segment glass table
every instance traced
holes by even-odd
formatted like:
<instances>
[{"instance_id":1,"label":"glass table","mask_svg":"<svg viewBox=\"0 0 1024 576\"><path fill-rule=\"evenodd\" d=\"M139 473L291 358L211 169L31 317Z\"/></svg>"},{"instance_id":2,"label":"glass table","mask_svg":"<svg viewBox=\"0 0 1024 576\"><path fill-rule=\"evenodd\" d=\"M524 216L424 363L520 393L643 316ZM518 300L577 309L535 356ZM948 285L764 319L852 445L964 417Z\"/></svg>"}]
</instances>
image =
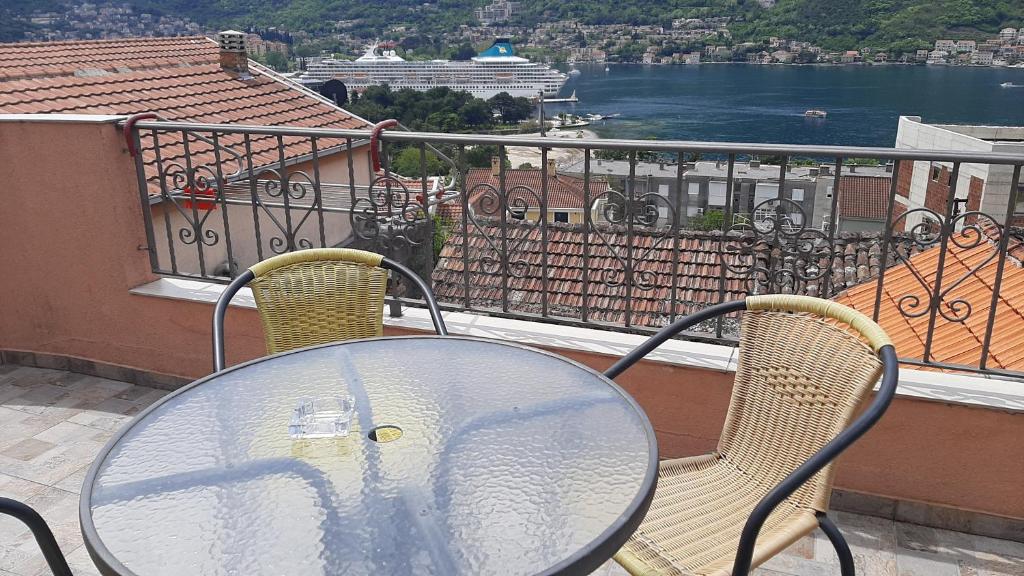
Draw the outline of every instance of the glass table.
<instances>
[{"instance_id":1,"label":"glass table","mask_svg":"<svg viewBox=\"0 0 1024 576\"><path fill-rule=\"evenodd\" d=\"M199 380L154 404L111 439L91 468L82 491L80 515L85 543L100 571L108 575L339 574L588 574L612 556L641 522L653 495L657 473L657 442L647 417L632 398L603 375L561 356L519 345L472 338L431 336L369 339L309 348L251 361ZM351 394L356 406L348 436L294 440L287 431L291 414L300 398ZM385 425L390 434L371 433Z\"/></svg>"}]
</instances>

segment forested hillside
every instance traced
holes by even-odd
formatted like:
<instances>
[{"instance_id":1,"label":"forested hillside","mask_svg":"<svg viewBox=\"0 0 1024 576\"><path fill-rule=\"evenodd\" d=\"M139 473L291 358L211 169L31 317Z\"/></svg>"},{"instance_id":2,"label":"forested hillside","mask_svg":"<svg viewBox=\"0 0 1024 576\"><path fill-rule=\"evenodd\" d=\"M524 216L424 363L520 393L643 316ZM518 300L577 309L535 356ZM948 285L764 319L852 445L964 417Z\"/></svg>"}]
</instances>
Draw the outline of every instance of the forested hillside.
<instances>
[{"instance_id":1,"label":"forested hillside","mask_svg":"<svg viewBox=\"0 0 1024 576\"><path fill-rule=\"evenodd\" d=\"M779 0L775 6L766 9L753 0L522 0L523 10L514 23L530 26L545 21L573 18L589 24L661 24L669 27L673 19L718 16L730 16L733 35L740 40L759 40L772 36L808 41L828 49L854 49L865 45L899 51L930 44L937 38L982 38L1007 26L1024 27L1024 0ZM281 26L294 31L325 32L333 30L338 21L354 21L347 30L369 37L384 34L395 25L405 25L415 32L441 33L474 22L472 9L490 0L389 0L385 3L362 0L216 0L200 2L193 0L125 0L139 11L184 16L209 27ZM1 11L10 15L26 14L32 9L61 11L68 0L3 0ZM0 12L0 39L16 39L28 23L15 21Z\"/></svg>"}]
</instances>

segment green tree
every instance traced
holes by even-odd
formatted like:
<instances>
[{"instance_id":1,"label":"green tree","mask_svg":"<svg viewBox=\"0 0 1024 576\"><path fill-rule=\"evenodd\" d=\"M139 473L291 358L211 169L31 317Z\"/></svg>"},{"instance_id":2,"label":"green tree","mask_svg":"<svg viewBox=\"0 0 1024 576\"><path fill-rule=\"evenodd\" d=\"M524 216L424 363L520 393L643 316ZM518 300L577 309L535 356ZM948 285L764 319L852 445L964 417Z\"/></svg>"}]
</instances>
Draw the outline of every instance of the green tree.
<instances>
[{"instance_id":1,"label":"green tree","mask_svg":"<svg viewBox=\"0 0 1024 576\"><path fill-rule=\"evenodd\" d=\"M459 114L466 125L477 127L490 124L492 120L492 115L490 106L483 100L475 98L464 105L459 109Z\"/></svg>"},{"instance_id":2,"label":"green tree","mask_svg":"<svg viewBox=\"0 0 1024 576\"><path fill-rule=\"evenodd\" d=\"M724 222L724 213L720 210L715 209L713 210L707 210L701 215L697 215L689 218L689 227L695 230L708 231L721 230Z\"/></svg>"},{"instance_id":3,"label":"green tree","mask_svg":"<svg viewBox=\"0 0 1024 576\"><path fill-rule=\"evenodd\" d=\"M476 52L472 46L468 42L464 42L457 49L452 58L453 60L462 61L469 60L476 55Z\"/></svg>"},{"instance_id":4,"label":"green tree","mask_svg":"<svg viewBox=\"0 0 1024 576\"><path fill-rule=\"evenodd\" d=\"M514 124L527 119L532 115L534 107L532 103L525 97L513 97L506 92L501 92L487 101L488 105L495 111L499 113L503 123L508 124Z\"/></svg>"},{"instance_id":5,"label":"green tree","mask_svg":"<svg viewBox=\"0 0 1024 576\"><path fill-rule=\"evenodd\" d=\"M409 147L400 151L391 161L391 171L410 178L420 178L422 174L421 155L419 147ZM433 176L444 175L448 174L448 165L442 161L430 150L425 150L426 170L427 177Z\"/></svg>"},{"instance_id":6,"label":"green tree","mask_svg":"<svg viewBox=\"0 0 1024 576\"><path fill-rule=\"evenodd\" d=\"M465 160L469 167L474 168L490 168L492 158L498 156L498 148L494 145L480 145L467 149L465 153ZM505 167L511 167L511 164L507 157L507 153L502 154L502 162Z\"/></svg>"},{"instance_id":7,"label":"green tree","mask_svg":"<svg viewBox=\"0 0 1024 576\"><path fill-rule=\"evenodd\" d=\"M289 61L286 55L280 52L274 51L267 52L265 57L266 65L279 72L285 72L289 70Z\"/></svg>"}]
</instances>

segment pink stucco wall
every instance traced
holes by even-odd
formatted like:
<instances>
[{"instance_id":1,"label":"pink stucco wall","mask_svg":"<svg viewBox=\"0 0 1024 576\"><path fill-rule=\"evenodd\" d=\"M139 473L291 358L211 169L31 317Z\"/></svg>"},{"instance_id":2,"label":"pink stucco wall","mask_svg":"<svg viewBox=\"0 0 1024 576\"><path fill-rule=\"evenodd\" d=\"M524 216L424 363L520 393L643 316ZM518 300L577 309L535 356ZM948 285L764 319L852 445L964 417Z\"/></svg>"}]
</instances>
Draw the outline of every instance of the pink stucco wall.
<instances>
[{"instance_id":1,"label":"pink stucco wall","mask_svg":"<svg viewBox=\"0 0 1024 576\"><path fill-rule=\"evenodd\" d=\"M0 186L0 348L80 357L162 373L198 377L210 371L210 305L131 295L129 289L156 279L150 269L133 165L113 123L0 122L0 164L4 171ZM880 424L842 458L836 484L849 490L1024 519L1024 500L1019 487L1024 474L1024 415L900 397ZM713 447L723 422L733 375L644 361L619 379L648 412L658 432L663 458L703 453ZM229 364L263 354L262 335L254 311L234 309L227 319ZM562 351L569 356L601 370L614 360L601 355Z\"/></svg>"}]
</instances>

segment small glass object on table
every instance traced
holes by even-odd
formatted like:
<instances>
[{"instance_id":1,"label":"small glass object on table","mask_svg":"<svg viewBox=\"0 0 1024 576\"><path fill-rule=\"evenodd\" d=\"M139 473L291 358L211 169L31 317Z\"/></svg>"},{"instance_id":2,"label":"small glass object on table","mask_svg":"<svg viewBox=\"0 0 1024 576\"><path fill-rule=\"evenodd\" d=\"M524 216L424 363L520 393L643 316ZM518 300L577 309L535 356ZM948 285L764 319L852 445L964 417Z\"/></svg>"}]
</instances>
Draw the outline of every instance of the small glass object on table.
<instances>
[{"instance_id":1,"label":"small glass object on table","mask_svg":"<svg viewBox=\"0 0 1024 576\"><path fill-rule=\"evenodd\" d=\"M293 412L288 428L289 434L293 439L301 439L339 437L347 436L354 411L355 401L353 395L313 398L307 397L301 398Z\"/></svg>"}]
</instances>

